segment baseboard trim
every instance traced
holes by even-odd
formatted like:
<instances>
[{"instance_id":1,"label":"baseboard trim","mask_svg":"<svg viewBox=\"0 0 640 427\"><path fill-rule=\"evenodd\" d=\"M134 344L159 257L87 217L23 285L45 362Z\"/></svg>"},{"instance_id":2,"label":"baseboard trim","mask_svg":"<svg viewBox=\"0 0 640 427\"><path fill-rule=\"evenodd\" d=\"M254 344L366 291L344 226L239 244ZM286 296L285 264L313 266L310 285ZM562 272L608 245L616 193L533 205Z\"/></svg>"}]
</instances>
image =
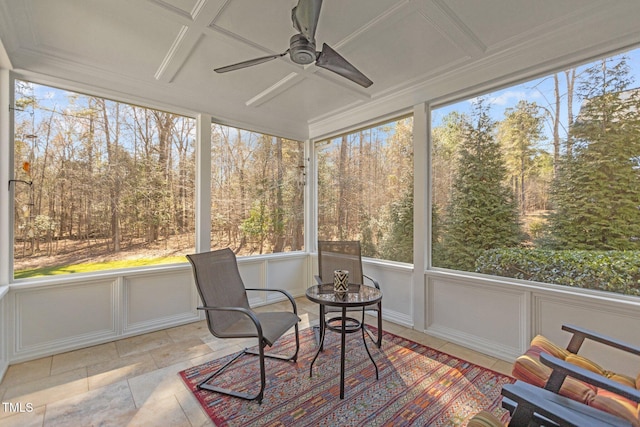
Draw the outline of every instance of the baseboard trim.
<instances>
[{"instance_id":1,"label":"baseboard trim","mask_svg":"<svg viewBox=\"0 0 640 427\"><path fill-rule=\"evenodd\" d=\"M521 355L521 350L518 348L511 347L473 335L450 328L436 325L426 328L425 333L468 348L499 359L512 363L517 357Z\"/></svg>"}]
</instances>

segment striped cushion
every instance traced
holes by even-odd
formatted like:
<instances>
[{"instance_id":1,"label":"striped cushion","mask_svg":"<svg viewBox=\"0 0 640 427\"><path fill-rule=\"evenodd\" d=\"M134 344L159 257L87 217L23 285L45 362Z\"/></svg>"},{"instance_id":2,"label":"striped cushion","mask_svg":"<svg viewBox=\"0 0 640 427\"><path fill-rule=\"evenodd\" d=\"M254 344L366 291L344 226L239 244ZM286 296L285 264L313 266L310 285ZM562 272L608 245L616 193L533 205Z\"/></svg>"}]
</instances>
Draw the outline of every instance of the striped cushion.
<instances>
[{"instance_id":1,"label":"striped cushion","mask_svg":"<svg viewBox=\"0 0 640 427\"><path fill-rule=\"evenodd\" d=\"M628 386L632 388L637 388L636 386L636 382L630 377L626 375L613 373L608 371L606 371L605 375L606 377L623 385Z\"/></svg>"},{"instance_id":2,"label":"striped cushion","mask_svg":"<svg viewBox=\"0 0 640 427\"><path fill-rule=\"evenodd\" d=\"M561 348L545 337L541 335L537 335L531 342L530 347L535 347L540 350L555 357L560 359L565 360L568 355L572 354L568 350Z\"/></svg>"},{"instance_id":3,"label":"striped cushion","mask_svg":"<svg viewBox=\"0 0 640 427\"><path fill-rule=\"evenodd\" d=\"M632 378L626 375L608 371L604 369L594 362L580 355L570 353L564 360L568 362L610 379L624 385L632 388L636 388L636 381Z\"/></svg>"},{"instance_id":4,"label":"striped cushion","mask_svg":"<svg viewBox=\"0 0 640 427\"><path fill-rule=\"evenodd\" d=\"M627 420L635 427L640 427L640 420L636 403L614 393L612 393L606 390L600 389L597 395L589 405L595 408L599 409Z\"/></svg>"},{"instance_id":5,"label":"striped cushion","mask_svg":"<svg viewBox=\"0 0 640 427\"><path fill-rule=\"evenodd\" d=\"M597 364L586 358L576 354L570 354L566 356L565 361L588 370L597 374L601 375L605 375L605 370Z\"/></svg>"},{"instance_id":6,"label":"striped cushion","mask_svg":"<svg viewBox=\"0 0 640 427\"><path fill-rule=\"evenodd\" d=\"M531 350L518 358L513 366L512 375L515 378L539 387L544 387L551 373L552 369L543 364L539 360L539 352L535 349ZM590 402L596 395L597 387L582 382L568 376L563 383L560 390L560 394L577 401L584 403Z\"/></svg>"},{"instance_id":7,"label":"striped cushion","mask_svg":"<svg viewBox=\"0 0 640 427\"><path fill-rule=\"evenodd\" d=\"M539 387L544 387L552 371L549 367L541 363L539 359L540 353L544 352L625 385L636 388L640 383L640 373L635 380L628 376L608 371L587 358L571 353L557 346L543 336L539 335L532 340L530 347L525 354L516 359L512 372L513 377ZM618 395L580 381L568 376L563 383L559 392L561 395L597 408L631 421L635 427L640 427L639 413L640 407L634 402Z\"/></svg>"},{"instance_id":8,"label":"striped cushion","mask_svg":"<svg viewBox=\"0 0 640 427\"><path fill-rule=\"evenodd\" d=\"M487 411L482 411L474 416L468 421L467 427L504 427L500 420L491 413Z\"/></svg>"},{"instance_id":9,"label":"striped cushion","mask_svg":"<svg viewBox=\"0 0 640 427\"><path fill-rule=\"evenodd\" d=\"M517 379L521 380L533 385L543 388L551 372L551 369L539 362L538 355L531 355L529 351L527 353L517 358L512 369L512 376Z\"/></svg>"}]
</instances>

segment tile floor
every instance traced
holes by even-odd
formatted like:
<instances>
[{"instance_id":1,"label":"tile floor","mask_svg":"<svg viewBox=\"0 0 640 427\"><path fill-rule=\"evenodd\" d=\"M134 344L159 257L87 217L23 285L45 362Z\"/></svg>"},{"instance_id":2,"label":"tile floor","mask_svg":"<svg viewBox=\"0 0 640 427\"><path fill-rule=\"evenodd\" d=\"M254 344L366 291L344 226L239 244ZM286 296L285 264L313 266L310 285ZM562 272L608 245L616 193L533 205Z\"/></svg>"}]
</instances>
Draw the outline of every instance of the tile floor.
<instances>
[{"instance_id":1,"label":"tile floor","mask_svg":"<svg viewBox=\"0 0 640 427\"><path fill-rule=\"evenodd\" d=\"M0 386L0 426L74 426L212 426L213 424L177 374L181 370L240 350L254 341L220 340L210 335L203 321L39 359L10 366ZM457 345L390 322L383 322L385 330L499 372L510 374L511 364ZM317 305L301 297L296 300L303 329L318 322ZM371 317L366 321L374 324L375 319ZM263 310L283 302L257 309Z\"/></svg>"}]
</instances>

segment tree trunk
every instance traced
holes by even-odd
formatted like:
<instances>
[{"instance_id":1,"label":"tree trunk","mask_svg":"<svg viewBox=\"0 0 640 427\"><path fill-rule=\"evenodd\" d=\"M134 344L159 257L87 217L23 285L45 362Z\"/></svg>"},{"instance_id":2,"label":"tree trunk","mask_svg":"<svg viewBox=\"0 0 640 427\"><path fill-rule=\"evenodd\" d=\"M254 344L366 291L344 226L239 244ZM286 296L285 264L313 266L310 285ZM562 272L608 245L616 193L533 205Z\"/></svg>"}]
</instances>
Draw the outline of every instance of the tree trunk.
<instances>
[{"instance_id":1,"label":"tree trunk","mask_svg":"<svg viewBox=\"0 0 640 427\"><path fill-rule=\"evenodd\" d=\"M564 72L565 74L567 85L567 119L568 127L566 147L566 154L568 158L572 158L572 147L573 143L571 134L570 130L573 124L573 100L574 86L576 74L575 68Z\"/></svg>"},{"instance_id":2,"label":"tree trunk","mask_svg":"<svg viewBox=\"0 0 640 427\"><path fill-rule=\"evenodd\" d=\"M275 152L276 160L276 203L274 217L274 235L273 252L278 253L284 251L284 215L283 196L282 191L284 183L283 182L283 167L282 138L278 137L276 139L276 148Z\"/></svg>"},{"instance_id":3,"label":"tree trunk","mask_svg":"<svg viewBox=\"0 0 640 427\"><path fill-rule=\"evenodd\" d=\"M553 119L553 144L554 148L553 163L553 172L554 178L556 177L560 159L560 138L559 134L560 114L560 99L558 75L554 73L554 87L555 107L555 111Z\"/></svg>"},{"instance_id":4,"label":"tree trunk","mask_svg":"<svg viewBox=\"0 0 640 427\"><path fill-rule=\"evenodd\" d=\"M337 233L340 240L345 240L347 233L347 226L348 194L349 192L347 188L347 164L348 160L347 155L348 152L347 147L347 136L343 135L341 139L340 148L338 172L338 176L337 178L339 187L338 192L338 200L337 213L338 219L337 223L338 227Z\"/></svg>"}]
</instances>

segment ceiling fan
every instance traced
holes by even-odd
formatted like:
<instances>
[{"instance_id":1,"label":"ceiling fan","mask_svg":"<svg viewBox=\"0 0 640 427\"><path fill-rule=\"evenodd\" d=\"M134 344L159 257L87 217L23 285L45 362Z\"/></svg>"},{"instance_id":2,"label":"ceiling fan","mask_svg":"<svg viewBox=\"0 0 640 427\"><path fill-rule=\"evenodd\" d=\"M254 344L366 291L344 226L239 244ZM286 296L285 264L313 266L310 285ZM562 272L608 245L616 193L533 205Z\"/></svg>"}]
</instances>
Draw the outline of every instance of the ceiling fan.
<instances>
[{"instance_id":1,"label":"ceiling fan","mask_svg":"<svg viewBox=\"0 0 640 427\"><path fill-rule=\"evenodd\" d=\"M315 34L322 4L322 0L299 0L298 5L292 9L292 15L293 27L300 32L291 37L289 49L282 53L253 59L214 69L218 73L224 73L260 64L289 54L292 61L297 64L306 65L315 61L315 65L324 68L340 75L366 88L372 85L372 81L324 42L321 51L316 51Z\"/></svg>"}]
</instances>

